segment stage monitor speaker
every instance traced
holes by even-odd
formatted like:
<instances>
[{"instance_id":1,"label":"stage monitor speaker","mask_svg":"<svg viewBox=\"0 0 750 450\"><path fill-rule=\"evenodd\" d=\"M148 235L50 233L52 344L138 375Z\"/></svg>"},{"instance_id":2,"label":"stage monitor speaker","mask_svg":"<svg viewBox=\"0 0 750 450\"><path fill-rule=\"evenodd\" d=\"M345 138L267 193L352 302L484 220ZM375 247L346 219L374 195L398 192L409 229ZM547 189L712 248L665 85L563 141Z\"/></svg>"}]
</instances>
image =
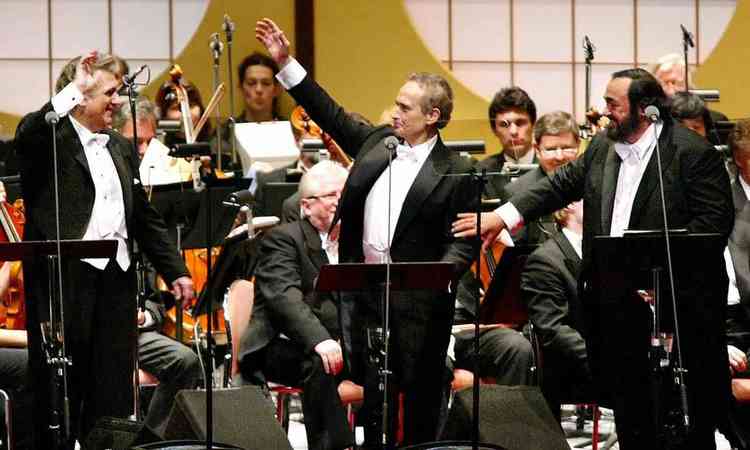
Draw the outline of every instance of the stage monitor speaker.
<instances>
[{"instance_id":1,"label":"stage monitor speaker","mask_svg":"<svg viewBox=\"0 0 750 450\"><path fill-rule=\"evenodd\" d=\"M146 432L142 422L137 422L122 418L108 417L103 417L98 420L93 428L86 437L85 444L85 448L91 450L122 449L129 449L137 440L140 432L142 436L144 432ZM151 435L152 441L159 438Z\"/></svg>"},{"instance_id":2,"label":"stage monitor speaker","mask_svg":"<svg viewBox=\"0 0 750 450\"><path fill-rule=\"evenodd\" d=\"M291 446L284 431L274 417L273 405L263 394L260 388L255 386L239 388L217 390L213 392L213 439L218 442L239 447L246 450L291 450ZM165 440L206 439L206 403L205 390L182 390L177 395L168 419L164 435Z\"/></svg>"},{"instance_id":3,"label":"stage monitor speaker","mask_svg":"<svg viewBox=\"0 0 750 450\"><path fill-rule=\"evenodd\" d=\"M531 450L544 449L548 450L569 449L562 430L550 410L539 389L535 387L525 386L513 386L481 385L480 390L480 409L479 442L498 445L509 450ZM442 438L452 440L472 440L473 396L472 388L467 388L456 393L453 402L443 434Z\"/></svg>"}]
</instances>

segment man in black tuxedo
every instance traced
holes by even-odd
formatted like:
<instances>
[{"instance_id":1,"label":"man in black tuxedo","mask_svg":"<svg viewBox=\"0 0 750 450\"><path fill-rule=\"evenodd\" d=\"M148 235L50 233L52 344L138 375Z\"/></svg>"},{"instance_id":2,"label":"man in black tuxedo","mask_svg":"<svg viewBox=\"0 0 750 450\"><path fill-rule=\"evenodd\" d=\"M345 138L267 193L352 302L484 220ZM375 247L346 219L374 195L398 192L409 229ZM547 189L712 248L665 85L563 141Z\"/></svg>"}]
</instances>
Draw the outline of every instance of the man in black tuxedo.
<instances>
[{"instance_id":1,"label":"man in black tuxedo","mask_svg":"<svg viewBox=\"0 0 750 450\"><path fill-rule=\"evenodd\" d=\"M117 91L120 85L119 62L113 57L93 52L77 60L69 72L71 81L39 110L24 117L18 127L16 141L21 164L22 185L26 209L25 240L52 240L56 239L55 190L52 159L52 129L45 119L51 111L60 117L57 127L57 143L60 199L60 239L116 239L117 257L110 259L66 259L62 261L66 346L73 363L68 372L68 388L72 424L69 445L77 438L80 442L100 416L124 417L132 413L132 379L136 332L136 284L131 255L134 239L171 286L175 295L189 300L193 294L192 283L160 216L149 204L138 177L138 162L132 144L111 129L113 113L119 105ZM30 371L35 394L35 417L39 438L36 448L52 448L51 433L46 432L50 416L49 371L42 346L40 324L49 320L47 259L39 258L24 265L29 337Z\"/></svg>"},{"instance_id":2,"label":"man in black tuxedo","mask_svg":"<svg viewBox=\"0 0 750 450\"><path fill-rule=\"evenodd\" d=\"M338 295L316 293L315 284L322 265L338 263L338 226L331 228L340 195L348 173L344 168L331 161L323 161L312 167L302 178L299 191L302 199L303 219L273 229L264 236L259 252L261 256L255 272L255 293L250 322L242 337L239 354L240 370L244 381L264 385L266 380L303 387L302 402L309 449L342 449L352 445L353 441L344 409L337 392L339 377L343 368L343 351L339 343L341 336L338 311L339 303Z\"/></svg>"},{"instance_id":3,"label":"man in black tuxedo","mask_svg":"<svg viewBox=\"0 0 750 450\"><path fill-rule=\"evenodd\" d=\"M555 218L561 229L556 232L528 257L521 278L521 296L528 308L530 321L534 324L542 349L541 386L548 403L557 416L562 400L576 400L586 393L590 380L585 342L581 334L583 327L581 304L578 293L578 280L581 268L582 255L583 207L580 200L555 213Z\"/></svg>"},{"instance_id":4,"label":"man in black tuxedo","mask_svg":"<svg viewBox=\"0 0 750 450\"><path fill-rule=\"evenodd\" d=\"M671 121L664 92L657 81L643 69L630 69L614 73L606 89L605 98L611 122L606 132L598 135L592 142L583 157L557 170L552 177L545 178L495 211L483 215L483 233L486 243L494 240L503 228L512 228L583 198L585 207L584 222L582 281L590 287L589 273L594 236L602 235L620 236L625 229L663 229L656 160L653 150L657 132L664 177L669 228L685 228L690 232L715 232L728 237L733 225L733 212L729 182L720 157L704 139ZM654 448L655 439L649 399L645 394L648 384L648 327L650 312L644 303L631 302L632 308L628 312L629 328L620 319L606 324L598 320L586 320L588 336L637 334L637 340L616 346L593 339L587 340L591 370L601 394L612 393L619 437L623 448ZM706 268L705 276L684 290L682 301L690 301L691 296L717 299L710 309L701 312L705 321L691 324L691 333L681 335L686 366L690 374L689 398L692 424L688 440L696 448L714 448L713 429L726 407L728 383L727 363L723 333L727 280L721 255L712 258L702 255L702 263ZM586 318L601 317L605 312L603 305L611 304L626 293L582 291ZM473 236L475 220L471 214L461 214L453 225L457 236ZM658 106L664 123L651 124L644 109L650 105Z\"/></svg>"},{"instance_id":5,"label":"man in black tuxedo","mask_svg":"<svg viewBox=\"0 0 750 450\"><path fill-rule=\"evenodd\" d=\"M282 68L278 79L315 122L355 159L336 214L341 219L340 261L350 263L380 263L389 258L395 262L441 261L453 263L456 278L464 272L471 258L471 244L468 240L454 238L449 231L454 213L472 204L472 190L467 177L446 176L466 171L465 162L449 152L440 139L439 132L449 121L453 106L451 88L443 78L432 74L412 74L396 96L393 126L374 127L355 120L306 74L305 70L289 55L290 44L280 29L270 19L263 19L256 24L256 36ZM435 440L444 383L445 358L453 312L453 295L446 292L420 291L416 292L393 292L391 296L391 366L394 372L391 381L396 381L404 394L404 444ZM365 437L367 447L379 447L381 442L380 421L377 411L383 397L378 391L379 378L376 370L365 370L369 360L366 347L368 329L372 338L381 324L380 293L371 295L352 295L342 303L342 320L352 319L351 327L344 327L345 345L352 350L351 364L355 381L364 381L365 389ZM385 140L394 135L406 141L398 149L390 168ZM389 190L388 173L392 173L392 189Z\"/></svg>"}]
</instances>

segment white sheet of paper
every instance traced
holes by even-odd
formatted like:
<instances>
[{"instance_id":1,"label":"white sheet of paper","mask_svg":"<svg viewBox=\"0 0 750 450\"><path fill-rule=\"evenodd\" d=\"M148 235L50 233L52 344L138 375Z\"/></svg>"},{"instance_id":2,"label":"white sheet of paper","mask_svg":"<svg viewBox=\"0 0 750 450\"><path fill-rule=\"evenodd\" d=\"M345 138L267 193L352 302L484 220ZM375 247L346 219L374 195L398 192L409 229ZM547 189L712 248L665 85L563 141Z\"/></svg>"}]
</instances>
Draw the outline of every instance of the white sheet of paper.
<instances>
[{"instance_id":1,"label":"white sheet of paper","mask_svg":"<svg viewBox=\"0 0 750 450\"><path fill-rule=\"evenodd\" d=\"M251 123L239 123L235 125L235 136L237 143L237 149L242 162L243 172L247 173L253 163L262 162L271 165L274 169L284 167L299 159L300 151L295 141L290 122L286 121L277 121L273 122Z\"/></svg>"},{"instance_id":2,"label":"white sheet of paper","mask_svg":"<svg viewBox=\"0 0 750 450\"><path fill-rule=\"evenodd\" d=\"M182 158L173 158L168 155L170 149L157 139L153 138L150 142L139 167L141 181L144 185L149 186L182 182L190 179L191 173L191 164Z\"/></svg>"}]
</instances>

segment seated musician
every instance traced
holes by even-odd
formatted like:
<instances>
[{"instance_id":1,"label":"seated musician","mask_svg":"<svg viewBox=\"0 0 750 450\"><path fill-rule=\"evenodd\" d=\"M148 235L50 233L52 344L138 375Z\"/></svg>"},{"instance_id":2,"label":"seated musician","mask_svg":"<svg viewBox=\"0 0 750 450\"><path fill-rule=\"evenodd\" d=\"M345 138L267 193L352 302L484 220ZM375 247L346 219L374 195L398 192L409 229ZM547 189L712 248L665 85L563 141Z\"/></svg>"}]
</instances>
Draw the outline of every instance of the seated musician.
<instances>
[{"instance_id":1,"label":"seated musician","mask_svg":"<svg viewBox=\"0 0 750 450\"><path fill-rule=\"evenodd\" d=\"M336 389L344 367L342 352L337 298L329 294L318 294L313 290L321 265L338 262L338 226L328 234L337 206L339 197L348 173L344 168L331 161L322 161L314 166L303 176L300 184L301 202L304 218L299 221L282 225L269 231L261 241L260 258L255 273L255 293L250 322L241 339L239 358L241 375L244 381L254 384L264 384L266 380L303 387L302 404L309 449L339 449L349 447L353 442L345 412Z\"/></svg>"},{"instance_id":2,"label":"seated musician","mask_svg":"<svg viewBox=\"0 0 750 450\"><path fill-rule=\"evenodd\" d=\"M489 173L502 171L506 162L517 164L528 164L537 163L536 154L532 151L532 129L537 118L537 113L535 103L525 91L517 86L502 89L496 93L488 109L489 120L492 131L498 139L501 146L501 152L487 157L477 164L478 169L486 169ZM490 176L485 189L485 197L492 198L507 199L506 186L511 178L504 176Z\"/></svg>"},{"instance_id":3,"label":"seated musician","mask_svg":"<svg viewBox=\"0 0 750 450\"><path fill-rule=\"evenodd\" d=\"M182 116L179 100L175 90L173 82L167 81L160 87L155 96L155 102L160 119L182 121ZM192 82L186 80L182 80L182 84L187 92L192 125L196 125L206 109L200 92ZM210 118L195 139L196 142L208 142L213 134ZM185 136L183 132L177 133L176 142L164 142L171 147L174 143L184 142Z\"/></svg>"},{"instance_id":4,"label":"seated musician","mask_svg":"<svg viewBox=\"0 0 750 450\"><path fill-rule=\"evenodd\" d=\"M715 145L720 144L720 140L716 130L709 110L702 99L698 95L688 92L678 92L672 98L672 117L687 128L691 129L701 136L705 138Z\"/></svg>"},{"instance_id":5,"label":"seated musician","mask_svg":"<svg viewBox=\"0 0 750 450\"><path fill-rule=\"evenodd\" d=\"M561 401L585 397L592 378L588 367L585 341L580 333L583 322L577 284L581 266L583 215L583 201L576 201L553 215L561 231L555 233L528 257L521 279L521 297L528 308L530 321L534 324L542 349L541 388L553 413L558 416Z\"/></svg>"},{"instance_id":6,"label":"seated musician","mask_svg":"<svg viewBox=\"0 0 750 450\"><path fill-rule=\"evenodd\" d=\"M165 313L163 303L158 300L158 295L149 295L145 309L138 312L139 335L138 340L138 363L140 368L155 376L160 381L151 400L144 423L157 435L162 436L175 396L179 390L195 388L201 376L201 372L198 358L190 348L160 333ZM155 135L156 117L154 105L148 98L141 96L136 103L136 108L138 143L138 155L142 158L150 140ZM121 133L126 138L132 140L134 127L130 108L126 105L118 110L113 119L113 128ZM147 293L152 294L156 293L155 283L147 283ZM153 270L152 266L146 261L144 266Z\"/></svg>"},{"instance_id":7,"label":"seated musician","mask_svg":"<svg viewBox=\"0 0 750 450\"><path fill-rule=\"evenodd\" d=\"M732 179L732 190L735 213L734 227L725 254L726 265L729 278L729 286L727 316L727 338L730 369L734 377L743 378L750 378L747 355L750 350L750 204L750 132L750 120L746 119L737 122L736 127L730 135L730 146L738 174ZM750 424L750 407L738 404L732 408L732 413L746 443L750 442L750 435L747 431Z\"/></svg>"},{"instance_id":8,"label":"seated musician","mask_svg":"<svg viewBox=\"0 0 750 450\"><path fill-rule=\"evenodd\" d=\"M578 128L572 116L564 112L558 111L543 115L533 124L533 147L535 158L539 163L539 168L525 174L505 187L508 192L515 192L525 189L539 179L553 173L559 167L574 159L577 154L579 143ZM533 359L532 350L528 340L515 330L507 328L495 328L482 331L480 338L480 356L481 376L494 378L498 384L511 385L532 383L530 369ZM467 273L459 285L457 295L458 302L454 322L458 324L472 322L475 312L476 285L472 274ZM455 354L457 367L471 369L473 349L473 332L466 331L456 334ZM538 244L553 228L549 225L544 226L536 221L523 228L534 227L535 232L524 233L523 229L513 235L514 244ZM499 119L511 121L530 120L532 116L528 112L520 118L514 117L522 114L517 107L509 111L496 113ZM522 91L518 88L512 96L508 93L495 97L517 98ZM514 122L504 133L510 133L519 128ZM530 236L534 236L533 241L529 242ZM529 100L524 104L533 105ZM500 92L510 92L506 89Z\"/></svg>"}]
</instances>

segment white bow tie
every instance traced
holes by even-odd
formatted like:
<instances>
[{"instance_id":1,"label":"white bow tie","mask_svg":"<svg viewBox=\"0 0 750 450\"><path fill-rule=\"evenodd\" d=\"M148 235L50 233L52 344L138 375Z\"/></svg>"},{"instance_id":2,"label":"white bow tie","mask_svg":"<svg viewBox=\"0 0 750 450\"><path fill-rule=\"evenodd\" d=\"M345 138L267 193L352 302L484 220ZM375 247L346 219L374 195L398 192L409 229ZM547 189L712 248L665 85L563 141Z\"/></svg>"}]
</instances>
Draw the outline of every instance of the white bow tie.
<instances>
[{"instance_id":1,"label":"white bow tie","mask_svg":"<svg viewBox=\"0 0 750 450\"><path fill-rule=\"evenodd\" d=\"M100 133L94 133L90 138L87 143L88 144L94 143L94 142L102 146L106 146L110 138L110 136L106 134Z\"/></svg>"},{"instance_id":2,"label":"white bow tie","mask_svg":"<svg viewBox=\"0 0 750 450\"><path fill-rule=\"evenodd\" d=\"M622 144L618 144L614 147L616 152L623 162L628 161L631 157L635 161L639 161L640 157L637 146L632 145Z\"/></svg>"},{"instance_id":3,"label":"white bow tie","mask_svg":"<svg viewBox=\"0 0 750 450\"><path fill-rule=\"evenodd\" d=\"M418 157L414 149L404 145L398 145L396 149L396 159L411 162L418 162Z\"/></svg>"}]
</instances>

